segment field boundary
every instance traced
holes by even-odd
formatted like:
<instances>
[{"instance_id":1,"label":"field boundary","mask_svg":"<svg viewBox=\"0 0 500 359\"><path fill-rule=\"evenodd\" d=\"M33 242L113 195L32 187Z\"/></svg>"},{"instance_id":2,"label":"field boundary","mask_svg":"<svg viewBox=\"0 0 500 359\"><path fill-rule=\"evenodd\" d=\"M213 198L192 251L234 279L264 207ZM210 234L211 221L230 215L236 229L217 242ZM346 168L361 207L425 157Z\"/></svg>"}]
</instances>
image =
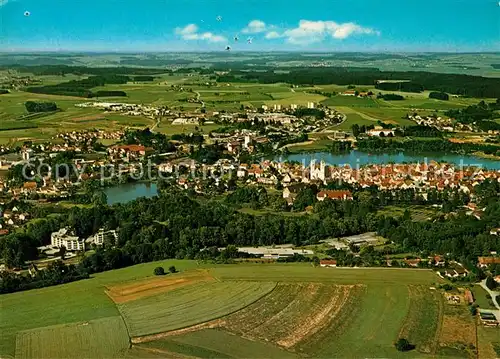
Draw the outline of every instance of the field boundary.
<instances>
[{"instance_id":1,"label":"field boundary","mask_svg":"<svg viewBox=\"0 0 500 359\"><path fill-rule=\"evenodd\" d=\"M263 295L257 298L253 301L245 306L231 312L204 322L169 331L161 332L150 334L143 336L131 337L131 344L136 344L158 340L158 339L182 334L203 329L211 329L223 326L224 320L223 322L222 318L226 317L246 308L252 305L261 299L272 293L276 288L279 282L274 282L274 285L272 289Z\"/></svg>"}]
</instances>

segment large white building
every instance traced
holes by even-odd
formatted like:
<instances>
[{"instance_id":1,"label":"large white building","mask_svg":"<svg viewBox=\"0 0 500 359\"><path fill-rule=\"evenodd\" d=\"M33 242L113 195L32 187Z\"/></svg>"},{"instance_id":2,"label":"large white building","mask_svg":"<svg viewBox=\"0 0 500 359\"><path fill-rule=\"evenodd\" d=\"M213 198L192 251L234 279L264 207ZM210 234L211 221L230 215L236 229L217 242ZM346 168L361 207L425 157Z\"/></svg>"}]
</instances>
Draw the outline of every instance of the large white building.
<instances>
[{"instance_id":1,"label":"large white building","mask_svg":"<svg viewBox=\"0 0 500 359\"><path fill-rule=\"evenodd\" d=\"M63 245L67 251L78 251L85 250L85 244L84 240L80 240L78 236L70 235L69 230L67 227L59 229L60 230L51 234L51 246L54 247L61 248Z\"/></svg>"},{"instance_id":2,"label":"large white building","mask_svg":"<svg viewBox=\"0 0 500 359\"><path fill-rule=\"evenodd\" d=\"M117 240L118 236L116 230L112 230L106 231L105 230L101 228L97 233L90 237L85 241L88 243L93 243L97 245L103 245L105 240L108 240L114 243Z\"/></svg>"}]
</instances>

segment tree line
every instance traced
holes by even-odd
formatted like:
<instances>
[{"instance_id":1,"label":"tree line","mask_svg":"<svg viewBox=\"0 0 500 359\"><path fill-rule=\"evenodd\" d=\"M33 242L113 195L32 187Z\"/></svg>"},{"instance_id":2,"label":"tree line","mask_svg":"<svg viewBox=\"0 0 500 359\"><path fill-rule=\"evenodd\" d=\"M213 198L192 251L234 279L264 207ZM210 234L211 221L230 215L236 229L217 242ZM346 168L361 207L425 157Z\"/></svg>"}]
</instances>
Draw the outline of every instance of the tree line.
<instances>
[{"instance_id":1,"label":"tree line","mask_svg":"<svg viewBox=\"0 0 500 359\"><path fill-rule=\"evenodd\" d=\"M37 93L61 95L81 97L92 98L98 95L90 90L95 87L103 86L107 84L125 84L130 81L130 77L121 75L100 75L98 76L92 76L88 78L80 80L73 80L53 85L30 87L26 88L25 91L33 93ZM108 91L102 91L102 93L106 93Z\"/></svg>"},{"instance_id":2,"label":"tree line","mask_svg":"<svg viewBox=\"0 0 500 359\"><path fill-rule=\"evenodd\" d=\"M356 144L358 150L365 152L382 152L386 151L399 152L422 152L427 153L432 152L453 153L466 154L481 151L487 154L500 155L500 147L495 145L470 143L457 143L451 142L445 139L437 139L421 140L415 139L400 141L390 139L374 138L363 139L359 139Z\"/></svg>"}]
</instances>

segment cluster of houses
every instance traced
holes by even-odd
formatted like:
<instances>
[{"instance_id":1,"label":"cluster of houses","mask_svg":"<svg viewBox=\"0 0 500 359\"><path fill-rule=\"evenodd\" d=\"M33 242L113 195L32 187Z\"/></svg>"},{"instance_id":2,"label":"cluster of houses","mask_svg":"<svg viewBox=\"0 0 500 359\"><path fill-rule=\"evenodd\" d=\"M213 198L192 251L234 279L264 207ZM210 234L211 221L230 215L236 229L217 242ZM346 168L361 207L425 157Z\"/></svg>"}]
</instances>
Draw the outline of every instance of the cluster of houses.
<instances>
[{"instance_id":1,"label":"cluster of houses","mask_svg":"<svg viewBox=\"0 0 500 359\"><path fill-rule=\"evenodd\" d=\"M96 139L103 139L120 140L125 132L121 131L105 131L98 129L93 130L85 131L76 131L66 132L60 133L52 138L62 140L65 144L74 143L78 144L91 142Z\"/></svg>"},{"instance_id":2,"label":"cluster of houses","mask_svg":"<svg viewBox=\"0 0 500 359\"><path fill-rule=\"evenodd\" d=\"M9 234L12 229L19 227L26 223L30 218L29 213L25 211L21 211L18 207L14 206L12 209L8 209L1 211L0 209L0 235L4 235Z\"/></svg>"},{"instance_id":3,"label":"cluster of houses","mask_svg":"<svg viewBox=\"0 0 500 359\"><path fill-rule=\"evenodd\" d=\"M122 113L126 115L135 116L142 116L155 119L159 116L169 115L171 111L163 107L157 107L148 105L125 103L94 102L87 102L74 105L77 107L88 108L95 108L103 110L107 112L118 112Z\"/></svg>"}]
</instances>

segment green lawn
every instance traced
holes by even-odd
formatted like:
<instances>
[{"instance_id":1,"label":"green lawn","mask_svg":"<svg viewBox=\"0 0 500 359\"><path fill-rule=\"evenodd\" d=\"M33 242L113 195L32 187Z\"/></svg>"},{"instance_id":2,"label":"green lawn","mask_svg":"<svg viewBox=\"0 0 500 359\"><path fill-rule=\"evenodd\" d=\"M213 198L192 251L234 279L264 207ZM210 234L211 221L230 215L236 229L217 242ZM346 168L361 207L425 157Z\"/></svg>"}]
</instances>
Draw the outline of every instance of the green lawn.
<instances>
[{"instance_id":1,"label":"green lawn","mask_svg":"<svg viewBox=\"0 0 500 359\"><path fill-rule=\"evenodd\" d=\"M492 301L486 296L489 296L488 292L479 285L474 285L472 289L471 289L473 293L475 301L475 302L480 308L489 309L496 309L496 307L494 306Z\"/></svg>"}]
</instances>

